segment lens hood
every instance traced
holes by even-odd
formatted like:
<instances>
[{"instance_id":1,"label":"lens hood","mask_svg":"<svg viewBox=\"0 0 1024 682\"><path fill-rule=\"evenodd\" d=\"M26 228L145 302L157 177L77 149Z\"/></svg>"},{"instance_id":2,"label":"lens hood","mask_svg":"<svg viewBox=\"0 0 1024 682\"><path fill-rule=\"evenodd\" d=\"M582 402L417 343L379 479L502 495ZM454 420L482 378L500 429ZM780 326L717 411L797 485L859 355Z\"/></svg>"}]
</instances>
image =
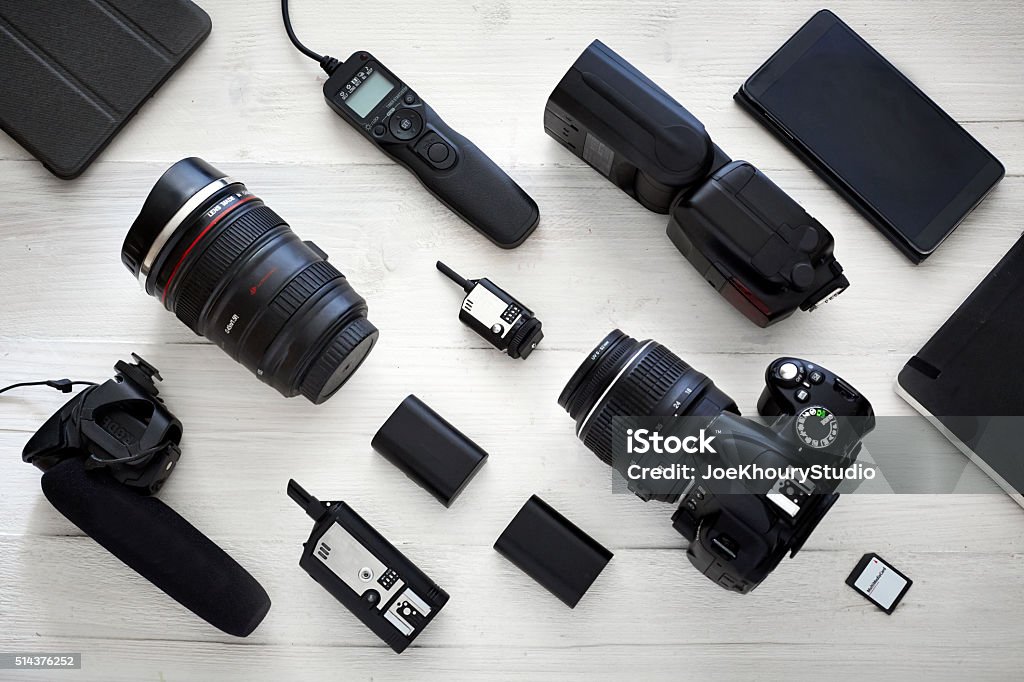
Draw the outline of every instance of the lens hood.
<instances>
[{"instance_id":1,"label":"lens hood","mask_svg":"<svg viewBox=\"0 0 1024 682\"><path fill-rule=\"evenodd\" d=\"M138 216L126 236L121 252L122 262L133 275L138 278L146 257L163 231L172 232L176 226L168 225L177 212L190 200L205 188L228 176L199 157L190 157L179 161L166 170L149 193Z\"/></svg>"}]
</instances>

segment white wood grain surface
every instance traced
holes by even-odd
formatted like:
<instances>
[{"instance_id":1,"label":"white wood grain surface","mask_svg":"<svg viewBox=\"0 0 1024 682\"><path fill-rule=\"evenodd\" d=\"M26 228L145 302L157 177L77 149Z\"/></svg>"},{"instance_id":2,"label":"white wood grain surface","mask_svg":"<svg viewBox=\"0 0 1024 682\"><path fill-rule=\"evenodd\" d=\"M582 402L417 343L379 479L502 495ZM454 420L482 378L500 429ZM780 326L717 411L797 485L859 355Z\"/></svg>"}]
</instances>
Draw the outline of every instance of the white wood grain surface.
<instances>
[{"instance_id":1,"label":"white wood grain surface","mask_svg":"<svg viewBox=\"0 0 1024 682\"><path fill-rule=\"evenodd\" d=\"M1024 16L1017 1L835 2L833 8L1005 162L1008 177L926 264L915 267L731 101L732 92L820 5L803 0L592 0L552 4L542 0L396 1L370 8L344 0L293 1L295 28L310 46L345 58L353 49L371 49L516 178L541 206L542 225L520 249L503 252L475 234L332 113L321 100L322 72L287 44L274 0L201 0L215 24L210 39L78 181L59 182L8 137L0 137L0 384L52 376L104 380L116 360L135 350L161 369L165 399L186 426L181 467L160 496L236 557L268 589L274 604L265 622L245 641L221 635L123 566L50 507L39 490L37 471L19 461L22 444L65 397L41 389L0 397L0 651L82 651L82 671L0 673L2 679L147 680L418 679L1003 679L1019 677L1024 658L1024 517L1005 495L847 496L833 509L802 551L747 597L719 590L690 567L665 507L610 493L610 472L578 442L555 396L585 354L612 327L665 343L753 412L765 363L781 353L813 358L860 386L883 416L913 413L891 390L896 373L1022 233L1024 208ZM757 164L832 230L853 287L829 305L766 330L756 329L710 290L664 236L664 218L647 212L544 135L541 119L546 96L580 51L598 36L688 106L728 153ZM244 181L306 238L318 242L367 299L382 341L349 385L323 407L281 398L141 293L119 261L119 246L152 183L170 162L199 155ZM296 566L309 521L283 492L291 476L322 498L345 499L452 594L451 602L409 651L396 657ZM491 549L494 539L531 493L539 494L616 553L576 610L567 609ZM420 396L492 453L489 463L448 511L370 449L370 437L409 392ZM546 339L527 363L510 361L457 322L459 291L432 269L439 256L466 275L491 277L533 307L545 323ZM857 559L868 550L882 554L916 581L905 601L890 618L842 584Z\"/></svg>"}]
</instances>

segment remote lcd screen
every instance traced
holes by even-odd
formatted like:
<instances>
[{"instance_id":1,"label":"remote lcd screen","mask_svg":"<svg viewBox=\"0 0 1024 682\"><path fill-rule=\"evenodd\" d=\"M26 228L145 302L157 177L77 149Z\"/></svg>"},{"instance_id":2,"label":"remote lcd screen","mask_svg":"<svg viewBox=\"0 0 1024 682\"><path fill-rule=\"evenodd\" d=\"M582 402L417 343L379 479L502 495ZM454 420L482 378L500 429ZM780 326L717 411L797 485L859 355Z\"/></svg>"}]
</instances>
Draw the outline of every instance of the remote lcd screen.
<instances>
[{"instance_id":1,"label":"remote lcd screen","mask_svg":"<svg viewBox=\"0 0 1024 682\"><path fill-rule=\"evenodd\" d=\"M759 103L887 220L898 227L906 238L928 240L929 225L992 159L978 143L905 81L898 71L870 49L844 25L837 24L828 29L758 97Z\"/></svg>"},{"instance_id":2,"label":"remote lcd screen","mask_svg":"<svg viewBox=\"0 0 1024 682\"><path fill-rule=\"evenodd\" d=\"M375 71L363 82L359 86L354 93L344 100L345 104L361 118L365 118L395 86L392 82L378 71Z\"/></svg>"}]
</instances>

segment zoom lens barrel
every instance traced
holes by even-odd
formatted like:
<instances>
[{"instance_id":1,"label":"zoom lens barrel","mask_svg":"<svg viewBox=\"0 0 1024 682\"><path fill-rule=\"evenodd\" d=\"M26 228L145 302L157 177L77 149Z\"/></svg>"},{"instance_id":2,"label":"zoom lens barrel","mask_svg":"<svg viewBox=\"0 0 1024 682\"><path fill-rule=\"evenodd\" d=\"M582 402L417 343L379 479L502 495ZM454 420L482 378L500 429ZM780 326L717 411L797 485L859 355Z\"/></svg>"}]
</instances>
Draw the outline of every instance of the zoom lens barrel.
<instances>
[{"instance_id":1,"label":"zoom lens barrel","mask_svg":"<svg viewBox=\"0 0 1024 682\"><path fill-rule=\"evenodd\" d=\"M318 405L334 394L364 361L380 334L367 318L367 304L314 243L301 241L286 222L238 181L232 179L199 158L187 158L167 169L150 193L122 246L122 261L145 289L198 335L205 336L287 398L299 394Z\"/></svg>"},{"instance_id":2,"label":"zoom lens barrel","mask_svg":"<svg viewBox=\"0 0 1024 682\"><path fill-rule=\"evenodd\" d=\"M624 416L714 416L723 411L738 412L734 401L714 385L710 378L694 369L665 347L651 340L639 341L616 329L607 335L595 348L575 372L559 396L558 402L576 422L576 434L591 451L607 464L613 464L612 441L612 418Z\"/></svg>"}]
</instances>

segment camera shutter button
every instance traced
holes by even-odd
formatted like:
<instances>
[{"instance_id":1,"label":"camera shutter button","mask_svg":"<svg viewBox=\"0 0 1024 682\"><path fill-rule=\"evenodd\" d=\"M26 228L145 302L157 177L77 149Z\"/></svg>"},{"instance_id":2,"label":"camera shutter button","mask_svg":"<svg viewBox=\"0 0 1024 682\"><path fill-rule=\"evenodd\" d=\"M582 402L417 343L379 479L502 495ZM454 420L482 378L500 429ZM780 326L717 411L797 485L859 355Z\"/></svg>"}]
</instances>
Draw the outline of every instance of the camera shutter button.
<instances>
[{"instance_id":1,"label":"camera shutter button","mask_svg":"<svg viewBox=\"0 0 1024 682\"><path fill-rule=\"evenodd\" d=\"M799 368L794 363L786 362L781 365L778 370L778 376L785 381L794 381L799 375Z\"/></svg>"}]
</instances>

